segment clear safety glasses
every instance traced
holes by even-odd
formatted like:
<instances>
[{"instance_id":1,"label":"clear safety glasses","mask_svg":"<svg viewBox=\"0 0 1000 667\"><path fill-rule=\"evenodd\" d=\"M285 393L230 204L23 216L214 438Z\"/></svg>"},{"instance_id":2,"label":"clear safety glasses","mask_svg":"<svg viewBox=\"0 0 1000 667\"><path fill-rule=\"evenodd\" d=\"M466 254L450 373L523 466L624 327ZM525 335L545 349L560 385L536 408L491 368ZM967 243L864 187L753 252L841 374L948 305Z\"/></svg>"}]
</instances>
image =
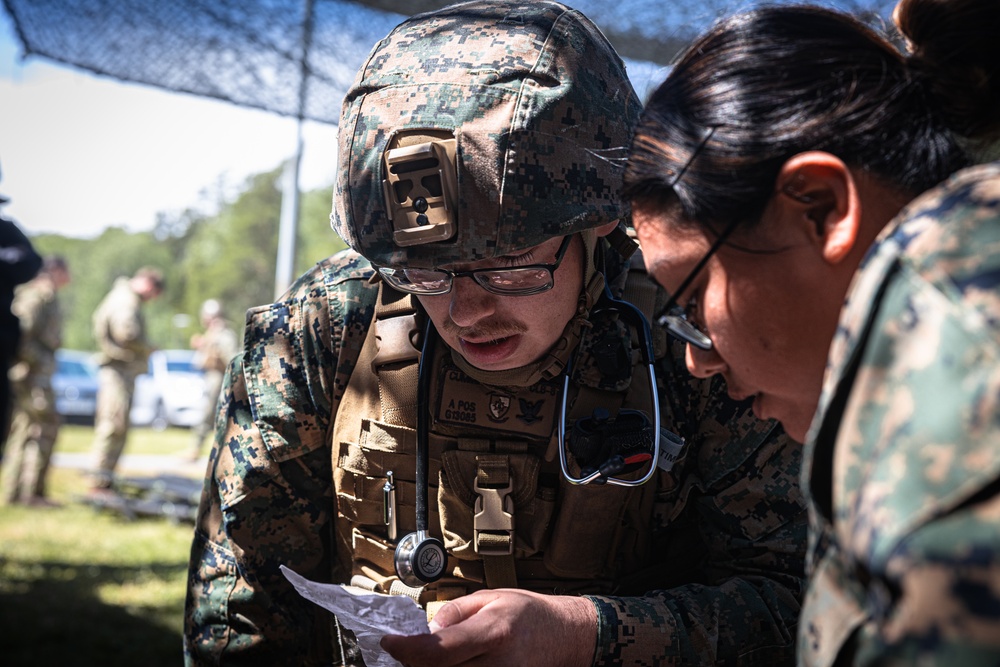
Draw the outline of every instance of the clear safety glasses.
<instances>
[{"instance_id":1,"label":"clear safety glasses","mask_svg":"<svg viewBox=\"0 0 1000 667\"><path fill-rule=\"evenodd\" d=\"M469 277L486 290L492 293L503 296L527 296L542 293L552 288L554 284L554 274L566 253L573 235L567 235L563 240L556 254L554 262L549 264L535 264L505 268L487 268L464 271L452 271L444 269L427 269L378 267L379 272L389 285L401 291L412 294L430 296L450 293L456 277Z\"/></svg>"}]
</instances>

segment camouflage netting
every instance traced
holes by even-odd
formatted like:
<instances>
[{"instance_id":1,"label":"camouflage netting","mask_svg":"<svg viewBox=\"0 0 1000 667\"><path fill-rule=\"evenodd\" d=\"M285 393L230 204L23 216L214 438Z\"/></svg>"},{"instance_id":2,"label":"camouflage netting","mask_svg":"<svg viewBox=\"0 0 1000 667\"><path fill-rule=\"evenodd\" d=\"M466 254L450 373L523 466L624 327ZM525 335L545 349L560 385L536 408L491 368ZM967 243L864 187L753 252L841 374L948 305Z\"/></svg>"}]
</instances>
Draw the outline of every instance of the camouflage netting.
<instances>
[{"instance_id":1,"label":"camouflage netting","mask_svg":"<svg viewBox=\"0 0 1000 667\"><path fill-rule=\"evenodd\" d=\"M342 99L361 63L377 40L385 36L406 15L451 4L438 0L179 0L3 0L27 55L38 55L116 78L217 99L281 114L336 125ZM584 12L599 25L626 60L665 64L695 34L719 15L753 3L747 0L618 0L571 0L568 4ZM886 17L897 0L828 0L826 4Z\"/></svg>"}]
</instances>

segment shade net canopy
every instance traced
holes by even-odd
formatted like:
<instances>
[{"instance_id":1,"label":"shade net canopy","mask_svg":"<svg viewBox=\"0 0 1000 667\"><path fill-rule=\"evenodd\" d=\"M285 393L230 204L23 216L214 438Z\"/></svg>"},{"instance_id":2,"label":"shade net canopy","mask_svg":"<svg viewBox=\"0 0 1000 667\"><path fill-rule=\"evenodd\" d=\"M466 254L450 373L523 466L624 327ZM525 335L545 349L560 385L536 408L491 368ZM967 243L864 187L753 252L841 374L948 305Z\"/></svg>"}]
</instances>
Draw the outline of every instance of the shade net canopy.
<instances>
[{"instance_id":1,"label":"shade net canopy","mask_svg":"<svg viewBox=\"0 0 1000 667\"><path fill-rule=\"evenodd\" d=\"M36 55L114 78L226 101L279 114L336 125L342 100L356 72L375 43L407 15L451 4L433 0L188 0L3 0L26 56ZM586 14L599 25L628 63L632 74L666 66L681 48L718 17L757 3L744 0L579 0L568 3ZM823 3L860 14L875 22L886 21L897 0L832 0ZM640 94L654 81L648 73L643 85L636 84Z\"/></svg>"}]
</instances>

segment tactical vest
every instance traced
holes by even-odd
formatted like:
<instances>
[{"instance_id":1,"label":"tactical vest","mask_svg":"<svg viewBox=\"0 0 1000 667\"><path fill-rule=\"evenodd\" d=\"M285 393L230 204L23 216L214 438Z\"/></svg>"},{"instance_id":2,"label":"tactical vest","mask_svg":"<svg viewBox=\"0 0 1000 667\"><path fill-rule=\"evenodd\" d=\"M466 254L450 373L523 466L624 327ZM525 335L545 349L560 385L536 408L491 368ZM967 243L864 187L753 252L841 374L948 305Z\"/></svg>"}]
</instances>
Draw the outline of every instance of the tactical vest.
<instances>
[{"instance_id":1,"label":"tactical vest","mask_svg":"<svg viewBox=\"0 0 1000 667\"><path fill-rule=\"evenodd\" d=\"M416 590L401 583L395 573L393 559L397 541L415 529L415 474L418 364L425 318L415 299L382 284L369 332L338 409L332 449L337 512L335 537L340 568L351 576L351 583L374 591L409 595L432 611L437 604L484 588L515 587L544 593L609 594L623 573L638 571L650 561L650 531L657 478L639 487L572 485L560 474L558 433L563 377L543 380L529 387L494 387L474 381L453 362L449 347L439 341L429 353L432 373L429 395L429 533L442 540L449 555L443 578ZM568 424L602 406L614 413L622 407L649 412L652 399L641 373L632 373L640 359L630 330L614 319L585 329L574 358L567 414ZM658 290L645 278L627 281L625 297L649 317ZM623 340L626 364L609 364L602 351ZM657 357L665 353L665 337L657 343ZM390 499L396 512L387 526Z\"/></svg>"}]
</instances>

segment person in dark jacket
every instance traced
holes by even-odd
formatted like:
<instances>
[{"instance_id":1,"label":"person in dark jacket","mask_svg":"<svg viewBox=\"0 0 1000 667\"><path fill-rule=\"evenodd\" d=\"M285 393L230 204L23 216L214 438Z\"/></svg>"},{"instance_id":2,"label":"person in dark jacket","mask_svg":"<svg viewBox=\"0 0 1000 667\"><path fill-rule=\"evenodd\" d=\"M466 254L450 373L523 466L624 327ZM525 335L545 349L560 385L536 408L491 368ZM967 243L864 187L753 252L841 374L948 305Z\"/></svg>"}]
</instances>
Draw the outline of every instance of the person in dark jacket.
<instances>
[{"instance_id":1,"label":"person in dark jacket","mask_svg":"<svg viewBox=\"0 0 1000 667\"><path fill-rule=\"evenodd\" d=\"M42 265L42 258L34 249L30 241L14 222L0 215L0 458L2 458L4 444L8 433L10 406L10 386L7 373L17 348L20 334L19 319L11 311L15 287L34 278ZM10 198L0 195L0 207L8 202Z\"/></svg>"}]
</instances>

